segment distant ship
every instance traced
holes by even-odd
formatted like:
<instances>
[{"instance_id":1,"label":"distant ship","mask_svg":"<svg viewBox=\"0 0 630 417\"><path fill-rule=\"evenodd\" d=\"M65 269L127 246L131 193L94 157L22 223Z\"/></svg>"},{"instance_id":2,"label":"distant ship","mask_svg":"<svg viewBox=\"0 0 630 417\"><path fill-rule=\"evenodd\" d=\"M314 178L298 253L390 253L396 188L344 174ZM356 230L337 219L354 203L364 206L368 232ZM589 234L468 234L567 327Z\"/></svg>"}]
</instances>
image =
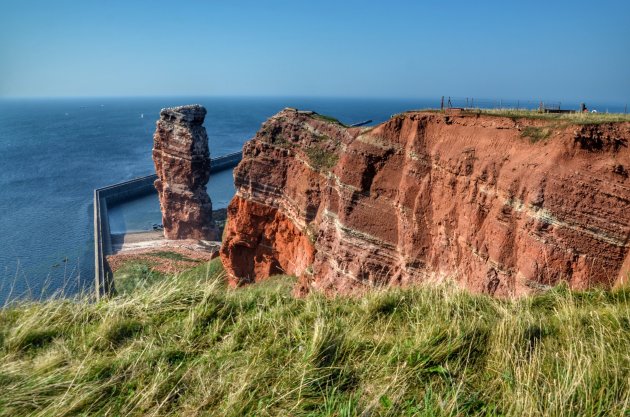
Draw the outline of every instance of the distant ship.
<instances>
[{"instance_id":1,"label":"distant ship","mask_svg":"<svg viewBox=\"0 0 630 417\"><path fill-rule=\"evenodd\" d=\"M142 114L141 112L140 118L143 118L144 116L143 112Z\"/></svg>"}]
</instances>

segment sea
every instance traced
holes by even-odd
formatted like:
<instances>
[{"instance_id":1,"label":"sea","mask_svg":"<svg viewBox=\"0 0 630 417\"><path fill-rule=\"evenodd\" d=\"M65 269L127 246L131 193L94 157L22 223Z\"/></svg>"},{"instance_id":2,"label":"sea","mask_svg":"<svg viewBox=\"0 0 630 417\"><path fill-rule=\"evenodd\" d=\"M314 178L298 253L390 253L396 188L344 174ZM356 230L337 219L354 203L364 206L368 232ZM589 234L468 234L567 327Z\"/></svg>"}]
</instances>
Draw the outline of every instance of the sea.
<instances>
[{"instance_id":1,"label":"sea","mask_svg":"<svg viewBox=\"0 0 630 417\"><path fill-rule=\"evenodd\" d=\"M153 173L154 169L151 154L155 125L161 108L189 104L202 104L208 111L204 125L208 133L211 156L216 157L241 150L244 143L252 138L265 120L285 107L293 107L333 116L347 124L371 120L372 125L386 120L392 115L406 110L440 106L440 99L366 99L288 98L153 97L149 98L0 99L0 306L19 299L43 299L56 295L68 296L92 290L94 278L93 209L93 189ZM111 208L109 212L111 233L147 230L155 223L162 223L157 195L149 195ZM208 191L215 209L226 207L234 193L232 170L212 174L208 184ZM624 111L623 106L606 106L611 111Z\"/></svg>"}]
</instances>

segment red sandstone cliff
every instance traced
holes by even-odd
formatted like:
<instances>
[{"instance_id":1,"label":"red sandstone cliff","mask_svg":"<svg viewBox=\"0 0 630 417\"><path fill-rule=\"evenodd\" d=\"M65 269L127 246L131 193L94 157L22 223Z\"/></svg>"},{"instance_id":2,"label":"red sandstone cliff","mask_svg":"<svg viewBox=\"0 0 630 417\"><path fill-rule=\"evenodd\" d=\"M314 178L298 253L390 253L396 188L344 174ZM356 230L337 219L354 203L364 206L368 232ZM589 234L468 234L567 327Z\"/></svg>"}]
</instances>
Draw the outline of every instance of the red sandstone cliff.
<instances>
[{"instance_id":1,"label":"red sandstone cliff","mask_svg":"<svg viewBox=\"0 0 630 417\"><path fill-rule=\"evenodd\" d=\"M221 257L233 284L247 282L284 272L300 276L300 289L349 292L373 286L412 283L449 278L474 291L506 296L523 294L565 280L572 288L581 289L599 285L609 287L626 280L630 269L629 239L630 235L630 149L630 123L575 125L557 121L506 118L487 115L410 112L393 117L388 121L373 128L348 128L315 114L286 109L266 121L254 139L244 146L243 160L234 172L237 193L230 205Z\"/></svg>"},{"instance_id":2,"label":"red sandstone cliff","mask_svg":"<svg viewBox=\"0 0 630 417\"><path fill-rule=\"evenodd\" d=\"M163 220L164 234L167 239L192 239L217 240L217 232L212 217L212 205L206 189L210 174L210 158L207 135L203 123L206 113L206 109L198 105L191 105L172 108L162 109L158 120L154 137L153 158L158 178L155 182L155 186L158 191Z\"/></svg>"}]
</instances>

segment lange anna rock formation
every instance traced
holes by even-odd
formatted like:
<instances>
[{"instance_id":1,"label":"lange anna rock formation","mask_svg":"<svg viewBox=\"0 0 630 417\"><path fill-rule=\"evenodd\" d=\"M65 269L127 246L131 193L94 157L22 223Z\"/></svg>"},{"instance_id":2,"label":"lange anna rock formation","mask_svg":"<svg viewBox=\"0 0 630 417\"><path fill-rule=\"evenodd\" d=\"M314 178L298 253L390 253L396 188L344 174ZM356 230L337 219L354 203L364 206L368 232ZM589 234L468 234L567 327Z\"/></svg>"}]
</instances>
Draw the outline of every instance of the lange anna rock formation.
<instances>
[{"instance_id":1,"label":"lange anna rock formation","mask_svg":"<svg viewBox=\"0 0 630 417\"><path fill-rule=\"evenodd\" d=\"M212 204L206 189L210 174L210 157L207 134L203 124L206 113L206 109L198 104L178 107L162 109L154 136L153 158L158 178L155 182L155 187L158 191L163 220L164 234L167 239L187 239L216 240L218 234L212 218Z\"/></svg>"},{"instance_id":2,"label":"lange anna rock formation","mask_svg":"<svg viewBox=\"0 0 630 417\"><path fill-rule=\"evenodd\" d=\"M329 292L351 292L375 286L453 279L471 290L504 296L520 295L564 281L577 290L596 286L611 287L627 279L630 268L630 148L630 123L580 125L542 120L461 113L408 112L372 128L349 128L316 114L286 109L269 119L244 149L243 159L235 171L236 195L230 204L221 257L234 286L280 273L299 275L299 292L314 288Z\"/></svg>"}]
</instances>

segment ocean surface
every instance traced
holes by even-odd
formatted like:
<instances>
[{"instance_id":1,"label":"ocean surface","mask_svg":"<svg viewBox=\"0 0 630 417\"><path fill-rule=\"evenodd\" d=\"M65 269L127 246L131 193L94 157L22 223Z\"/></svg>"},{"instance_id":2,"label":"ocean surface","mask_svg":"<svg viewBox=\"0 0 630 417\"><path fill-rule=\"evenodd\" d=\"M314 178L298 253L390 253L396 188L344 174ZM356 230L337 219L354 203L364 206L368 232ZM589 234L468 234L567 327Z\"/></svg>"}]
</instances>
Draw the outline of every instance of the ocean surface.
<instances>
[{"instance_id":1,"label":"ocean surface","mask_svg":"<svg viewBox=\"0 0 630 417\"><path fill-rule=\"evenodd\" d=\"M215 157L240 150L245 141L253 137L263 121L286 106L307 109L333 116L348 124L370 119L377 123L388 119L391 115L405 110L439 106L439 100L389 100L298 98L236 98L171 97L165 98L17 99L0 99L0 307L8 300L26 297L43 298L62 290L68 295L83 290L89 291L93 283L93 189L154 172L151 156L152 136L160 108L195 103L204 105L208 111L205 123L209 138L211 155ZM153 223L162 223L157 196L147 196L113 208L110 212L111 231L116 233L149 229ZM226 207L234 193L232 174L230 170L212 175L207 187L215 208ZM610 111L623 111L622 107L610 106Z\"/></svg>"}]
</instances>

